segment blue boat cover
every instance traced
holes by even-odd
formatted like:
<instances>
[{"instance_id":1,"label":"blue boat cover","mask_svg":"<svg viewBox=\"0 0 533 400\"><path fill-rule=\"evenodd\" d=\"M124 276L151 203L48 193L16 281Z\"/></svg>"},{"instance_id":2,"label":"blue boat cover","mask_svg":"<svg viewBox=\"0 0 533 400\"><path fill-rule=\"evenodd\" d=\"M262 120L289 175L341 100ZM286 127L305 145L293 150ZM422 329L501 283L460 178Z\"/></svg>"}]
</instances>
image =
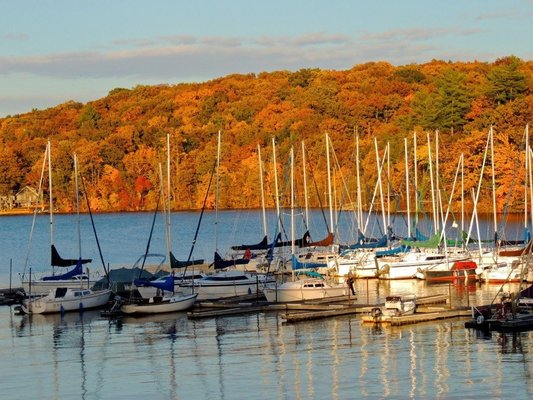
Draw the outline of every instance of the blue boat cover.
<instances>
[{"instance_id":1,"label":"blue boat cover","mask_svg":"<svg viewBox=\"0 0 533 400\"><path fill-rule=\"evenodd\" d=\"M170 292L174 292L174 276L170 275L163 280L156 281L154 280L152 281L144 279L135 279L134 284L139 287L147 286L150 287L154 287L166 291Z\"/></svg>"},{"instance_id":2,"label":"blue boat cover","mask_svg":"<svg viewBox=\"0 0 533 400\"><path fill-rule=\"evenodd\" d=\"M298 261L298 260L295 255L292 255L292 268L293 270L306 269L315 269L320 268L325 266L325 264L323 263L303 262Z\"/></svg>"},{"instance_id":3,"label":"blue boat cover","mask_svg":"<svg viewBox=\"0 0 533 400\"><path fill-rule=\"evenodd\" d=\"M45 277L43 277L43 281L53 281L64 280L68 280L77 275L79 275L83 273L83 269L82 265L83 261L80 257L75 267L71 270L63 274Z\"/></svg>"}]
</instances>

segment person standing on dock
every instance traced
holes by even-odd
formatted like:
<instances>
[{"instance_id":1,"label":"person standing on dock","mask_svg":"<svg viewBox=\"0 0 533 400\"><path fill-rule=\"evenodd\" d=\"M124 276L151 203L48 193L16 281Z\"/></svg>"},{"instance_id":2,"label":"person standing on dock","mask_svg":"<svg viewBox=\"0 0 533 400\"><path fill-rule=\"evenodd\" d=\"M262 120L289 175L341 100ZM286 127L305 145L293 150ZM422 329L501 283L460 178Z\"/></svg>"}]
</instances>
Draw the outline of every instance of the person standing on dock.
<instances>
[{"instance_id":1,"label":"person standing on dock","mask_svg":"<svg viewBox=\"0 0 533 400\"><path fill-rule=\"evenodd\" d=\"M354 283L354 279L351 273L351 271L348 275L346 282L349 289L352 295L355 295Z\"/></svg>"}]
</instances>

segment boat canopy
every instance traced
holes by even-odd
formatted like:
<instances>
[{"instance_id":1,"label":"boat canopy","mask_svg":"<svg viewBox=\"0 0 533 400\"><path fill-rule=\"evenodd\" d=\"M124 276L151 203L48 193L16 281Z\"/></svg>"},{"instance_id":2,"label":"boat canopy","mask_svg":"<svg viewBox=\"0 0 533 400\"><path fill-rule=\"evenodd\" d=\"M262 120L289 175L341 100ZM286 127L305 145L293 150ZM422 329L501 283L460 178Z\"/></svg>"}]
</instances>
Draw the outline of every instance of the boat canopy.
<instances>
[{"instance_id":1,"label":"boat canopy","mask_svg":"<svg viewBox=\"0 0 533 400\"><path fill-rule=\"evenodd\" d=\"M80 257L75 267L71 270L63 274L44 277L43 276L43 281L50 281L67 280L72 278L75 276L80 275L83 273L83 269L82 265L83 261Z\"/></svg>"}]
</instances>

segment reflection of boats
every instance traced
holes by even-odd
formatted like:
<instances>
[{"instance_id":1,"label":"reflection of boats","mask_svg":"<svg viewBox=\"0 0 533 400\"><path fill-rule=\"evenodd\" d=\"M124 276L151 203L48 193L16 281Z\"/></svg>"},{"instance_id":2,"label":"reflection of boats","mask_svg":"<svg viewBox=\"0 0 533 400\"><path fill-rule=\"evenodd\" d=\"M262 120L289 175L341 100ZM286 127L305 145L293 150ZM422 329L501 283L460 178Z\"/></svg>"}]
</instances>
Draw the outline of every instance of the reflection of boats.
<instances>
[{"instance_id":1,"label":"reflection of boats","mask_svg":"<svg viewBox=\"0 0 533 400\"><path fill-rule=\"evenodd\" d=\"M107 303L110 297L111 293L110 289L95 291L87 289L58 288L54 291L51 291L48 295L34 300L24 302L21 308L23 312L35 314L66 312L67 311L82 311L86 309L101 307Z\"/></svg>"},{"instance_id":2,"label":"reflection of boats","mask_svg":"<svg viewBox=\"0 0 533 400\"><path fill-rule=\"evenodd\" d=\"M416 295L406 295L404 296L394 295L392 296L387 296L383 307L379 307L373 308L370 315L363 316L362 320L364 322L385 323L390 321L392 317L397 317L414 314L416 307Z\"/></svg>"}]
</instances>

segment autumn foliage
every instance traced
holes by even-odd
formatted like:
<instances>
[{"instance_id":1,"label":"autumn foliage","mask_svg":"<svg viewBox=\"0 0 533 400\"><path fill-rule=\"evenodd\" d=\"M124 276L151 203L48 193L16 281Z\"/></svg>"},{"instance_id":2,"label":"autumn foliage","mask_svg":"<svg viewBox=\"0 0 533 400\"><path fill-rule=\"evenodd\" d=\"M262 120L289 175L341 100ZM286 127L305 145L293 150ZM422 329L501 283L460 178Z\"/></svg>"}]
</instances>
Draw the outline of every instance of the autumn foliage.
<instances>
[{"instance_id":1,"label":"autumn foliage","mask_svg":"<svg viewBox=\"0 0 533 400\"><path fill-rule=\"evenodd\" d=\"M533 114L533 63L510 56L491 63L434 61L419 65L394 66L383 61L357 65L346 71L309 69L242 75L231 75L203 83L135 87L131 89L114 89L104 98L84 104L70 101L55 107L0 119L0 195L15 192L26 184L38 188L46 142L51 140L54 194L57 207L62 211L72 210L74 201L72 155L76 152L93 211L149 210L155 207L160 187L159 164L166 168L166 134L171 136L171 184L173 209L198 209L203 203L216 159L218 130L222 131L222 154L219 172L220 208L253 208L261 206L257 146L261 146L267 206L274 207L274 169L272 161L272 138L276 141L277 167L282 201L287 203L289 150L293 145L297 155L298 202L303 205L301 142L305 142L306 150L309 200L312 207L327 203L325 133L331 136L335 202L339 208L354 203L356 190L355 137L359 135L359 154L364 204L368 207L377 177L374 137L378 143L380 158L388 142L388 175L383 177L389 196L399 208L405 209L405 179L404 138L408 138L409 178L414 180L413 139L416 131L419 189L426 202L429 198L429 138L435 163L437 131L439 143L438 155L440 187L444 202L450 192L460 154L465 154L465 194L471 203L471 189L477 187L489 128L494 127L494 159L498 206L501 211L507 203L519 210L524 200L524 131ZM481 196L481 209L491 209L491 195ZM481 189L486 192L490 186L490 162ZM214 204L214 190L210 190L207 201L211 208ZM457 188L454 196L457 200L460 196Z\"/></svg>"}]
</instances>

